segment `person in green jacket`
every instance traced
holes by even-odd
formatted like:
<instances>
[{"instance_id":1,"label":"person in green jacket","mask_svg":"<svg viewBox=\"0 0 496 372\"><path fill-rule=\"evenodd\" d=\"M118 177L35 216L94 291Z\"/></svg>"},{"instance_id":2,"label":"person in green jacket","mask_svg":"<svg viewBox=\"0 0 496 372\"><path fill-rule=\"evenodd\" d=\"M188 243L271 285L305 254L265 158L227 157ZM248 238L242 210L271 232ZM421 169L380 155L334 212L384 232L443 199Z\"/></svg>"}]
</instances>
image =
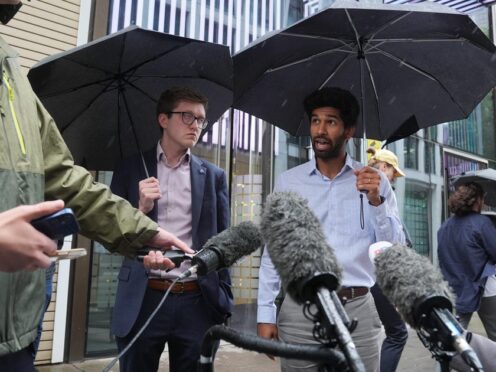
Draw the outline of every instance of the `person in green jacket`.
<instances>
[{"instance_id":1,"label":"person in green jacket","mask_svg":"<svg viewBox=\"0 0 496 372\"><path fill-rule=\"evenodd\" d=\"M34 371L31 347L37 333L37 327L45 301L45 269L50 263L48 258L56 249L56 244L30 226L30 220L60 210L65 205L73 209L81 228L82 234L105 245L110 250L132 258L137 250L145 245L161 248L177 247L189 253L194 252L175 236L163 229L123 199L113 195L106 186L95 182L88 171L75 165L71 155L54 122L33 91L26 77L21 73L17 60L17 54L0 36L0 193L0 370L5 371ZM0 21L5 24L18 9L20 1L10 0L0 0Z\"/></svg>"}]
</instances>

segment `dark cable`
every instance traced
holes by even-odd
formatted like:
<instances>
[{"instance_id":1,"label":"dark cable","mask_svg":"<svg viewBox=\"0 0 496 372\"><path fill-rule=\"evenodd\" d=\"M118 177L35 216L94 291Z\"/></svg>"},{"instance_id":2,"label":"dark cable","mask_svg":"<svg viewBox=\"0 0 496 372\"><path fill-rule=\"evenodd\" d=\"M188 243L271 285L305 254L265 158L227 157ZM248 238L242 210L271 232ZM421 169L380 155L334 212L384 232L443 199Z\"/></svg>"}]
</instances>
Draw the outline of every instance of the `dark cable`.
<instances>
[{"instance_id":1,"label":"dark cable","mask_svg":"<svg viewBox=\"0 0 496 372\"><path fill-rule=\"evenodd\" d=\"M115 364L132 346L147 327L153 318L162 306L169 294L174 285L181 279L181 275L173 281L165 293L163 297L160 302L155 309L148 318L147 320L141 328L136 334L127 346L103 369L103 372L109 372L110 370Z\"/></svg>"},{"instance_id":2,"label":"dark cable","mask_svg":"<svg viewBox=\"0 0 496 372\"><path fill-rule=\"evenodd\" d=\"M360 193L360 224L362 231L364 228L364 210L363 197L363 193Z\"/></svg>"}]
</instances>

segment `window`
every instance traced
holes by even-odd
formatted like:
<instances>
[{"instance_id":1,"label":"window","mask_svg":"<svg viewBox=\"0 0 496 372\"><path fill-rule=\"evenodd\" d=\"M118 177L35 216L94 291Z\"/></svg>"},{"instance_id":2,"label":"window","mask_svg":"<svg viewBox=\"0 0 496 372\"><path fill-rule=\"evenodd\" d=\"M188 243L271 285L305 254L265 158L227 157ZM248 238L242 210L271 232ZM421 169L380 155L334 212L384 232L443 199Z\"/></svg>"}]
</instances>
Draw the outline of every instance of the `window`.
<instances>
[{"instance_id":1,"label":"window","mask_svg":"<svg viewBox=\"0 0 496 372\"><path fill-rule=\"evenodd\" d=\"M418 170L418 152L419 142L417 138L411 136L404 139L404 156L405 168L408 168Z\"/></svg>"},{"instance_id":2,"label":"window","mask_svg":"<svg viewBox=\"0 0 496 372\"><path fill-rule=\"evenodd\" d=\"M429 196L428 191L408 182L407 181L405 193L404 218L404 222L409 233L415 250L420 254L426 256L430 256L430 247L429 224L430 214L428 206Z\"/></svg>"},{"instance_id":3,"label":"window","mask_svg":"<svg viewBox=\"0 0 496 372\"><path fill-rule=\"evenodd\" d=\"M425 173L436 174L436 168L435 145L434 143L428 142L426 141L424 144L425 148L424 161Z\"/></svg>"}]
</instances>

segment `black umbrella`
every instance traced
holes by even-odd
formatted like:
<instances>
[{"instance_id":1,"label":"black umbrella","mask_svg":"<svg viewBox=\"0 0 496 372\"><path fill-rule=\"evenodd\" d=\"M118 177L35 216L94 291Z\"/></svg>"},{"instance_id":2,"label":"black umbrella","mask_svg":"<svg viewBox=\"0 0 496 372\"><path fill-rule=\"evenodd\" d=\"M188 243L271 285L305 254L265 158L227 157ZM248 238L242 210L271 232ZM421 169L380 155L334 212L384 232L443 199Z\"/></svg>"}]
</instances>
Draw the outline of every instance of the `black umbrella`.
<instances>
[{"instance_id":1,"label":"black umbrella","mask_svg":"<svg viewBox=\"0 0 496 372\"><path fill-rule=\"evenodd\" d=\"M161 138L156 116L156 103L162 91L173 86L188 86L196 89L209 98L209 107L207 115L212 124L232 105L232 61L228 47L216 44L175 36L131 26L121 31L68 51L44 59L31 69L28 76L35 91L55 120L77 163L93 170L111 170L117 160L153 146Z\"/></svg>"},{"instance_id":2,"label":"black umbrella","mask_svg":"<svg viewBox=\"0 0 496 372\"><path fill-rule=\"evenodd\" d=\"M301 21L292 26L261 38L234 56L234 107L270 122L294 135L308 135L308 123L302 104L304 97L313 91L328 86L337 86L351 91L361 103L362 113L355 135L384 140L394 134L399 126L413 116L419 128L467 117L473 109L496 84L496 48L467 15L463 15L443 6L424 2L419 6L412 5L402 6L335 2L333 6ZM366 125L366 134L363 128L362 119Z\"/></svg>"},{"instance_id":3,"label":"black umbrella","mask_svg":"<svg viewBox=\"0 0 496 372\"><path fill-rule=\"evenodd\" d=\"M475 182L481 185L485 191L486 195L484 199L485 204L496 207L496 170L490 168L486 169L465 172L460 175L453 178L451 182L456 187L464 184L468 182Z\"/></svg>"},{"instance_id":4,"label":"black umbrella","mask_svg":"<svg viewBox=\"0 0 496 372\"><path fill-rule=\"evenodd\" d=\"M383 147L391 143L409 136L414 134L421 129L414 115L411 115L407 120L397 127L395 131L390 135L389 135L384 144Z\"/></svg>"}]
</instances>

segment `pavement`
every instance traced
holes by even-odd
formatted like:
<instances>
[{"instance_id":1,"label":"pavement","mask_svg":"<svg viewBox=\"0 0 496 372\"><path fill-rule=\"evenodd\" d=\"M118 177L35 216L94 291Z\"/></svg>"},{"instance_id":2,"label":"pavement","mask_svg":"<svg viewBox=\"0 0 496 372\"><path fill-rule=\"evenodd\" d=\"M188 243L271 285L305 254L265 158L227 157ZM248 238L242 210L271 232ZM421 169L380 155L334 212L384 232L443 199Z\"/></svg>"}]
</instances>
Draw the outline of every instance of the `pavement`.
<instances>
[{"instance_id":1,"label":"pavement","mask_svg":"<svg viewBox=\"0 0 496 372\"><path fill-rule=\"evenodd\" d=\"M220 347L215 359L214 366L216 372L280 372L279 363L277 359L274 361L262 354L241 349L225 342L221 342ZM404 350L397 370L402 372L427 371L435 371L436 363L431 357L430 353L420 342L417 335L414 330L409 329L409 338ZM111 362L112 358L102 358L100 359L87 359L83 361L66 364L62 364L42 366L37 366L38 372L100 372ZM470 331L486 336L486 334L479 318L474 314L469 326ZM161 358L159 371L168 371L168 353L166 350ZM118 363L110 370L116 372L119 370Z\"/></svg>"}]
</instances>

